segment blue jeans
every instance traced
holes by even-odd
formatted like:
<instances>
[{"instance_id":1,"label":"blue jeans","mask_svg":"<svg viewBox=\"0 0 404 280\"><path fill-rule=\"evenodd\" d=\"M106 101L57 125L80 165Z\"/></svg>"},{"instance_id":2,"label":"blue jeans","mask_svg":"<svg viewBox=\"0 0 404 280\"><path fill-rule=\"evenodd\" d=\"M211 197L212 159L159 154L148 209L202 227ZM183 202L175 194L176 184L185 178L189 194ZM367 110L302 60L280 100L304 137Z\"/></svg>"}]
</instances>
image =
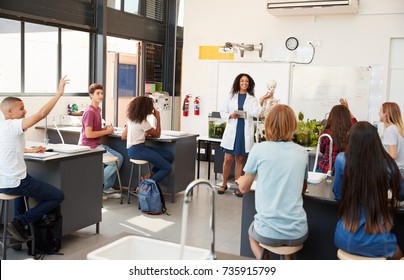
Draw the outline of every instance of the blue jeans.
<instances>
[{"instance_id":1,"label":"blue jeans","mask_svg":"<svg viewBox=\"0 0 404 280\"><path fill-rule=\"evenodd\" d=\"M154 173L151 179L158 183L171 173L172 169L171 163L172 163L174 159L174 155L168 150L156 147L149 147L144 144L132 145L128 150L128 156L132 159L142 160L146 160L153 165L152 173Z\"/></svg>"},{"instance_id":2,"label":"blue jeans","mask_svg":"<svg viewBox=\"0 0 404 280\"><path fill-rule=\"evenodd\" d=\"M26 211L25 205L23 197L15 198L15 218L19 220L24 226L32 222L34 222L42 218L46 214L50 211L56 208L64 199L64 193L59 189L47 183L39 181L27 174L26 178L22 180L19 186L15 188L8 188L0 189L1 193L12 195L21 195L26 197L35 199L38 202L36 206Z\"/></svg>"},{"instance_id":3,"label":"blue jeans","mask_svg":"<svg viewBox=\"0 0 404 280\"><path fill-rule=\"evenodd\" d=\"M104 189L108 189L113 187L116 179L117 177L117 167L115 162L112 162L104 164L106 165L104 169ZM109 146L101 144L95 148L100 149L105 149L106 151L107 152L103 154L103 157L108 156L116 156L118 159L118 166L120 170L124 160L122 155L118 152L109 147Z\"/></svg>"}]
</instances>

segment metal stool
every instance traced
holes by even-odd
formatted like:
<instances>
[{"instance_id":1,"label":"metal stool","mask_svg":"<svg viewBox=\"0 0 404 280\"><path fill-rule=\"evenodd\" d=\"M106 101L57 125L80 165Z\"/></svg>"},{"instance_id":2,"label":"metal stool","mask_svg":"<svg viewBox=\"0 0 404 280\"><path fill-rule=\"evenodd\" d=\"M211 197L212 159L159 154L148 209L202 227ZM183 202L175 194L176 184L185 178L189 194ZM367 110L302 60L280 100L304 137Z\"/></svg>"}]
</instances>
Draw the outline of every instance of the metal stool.
<instances>
[{"instance_id":1,"label":"metal stool","mask_svg":"<svg viewBox=\"0 0 404 280\"><path fill-rule=\"evenodd\" d=\"M133 170L134 165L137 164L138 166L138 186L140 185L141 181L141 166L147 164L149 171L150 174L151 172L151 170L149 162L145 160L142 160L130 159L131 165L132 163L131 169L128 187L128 204L130 204L130 196L131 194L137 196L136 189L136 187L131 190L131 182L132 178Z\"/></svg>"},{"instance_id":2,"label":"metal stool","mask_svg":"<svg viewBox=\"0 0 404 280\"><path fill-rule=\"evenodd\" d=\"M386 260L386 258L384 257L369 257L357 255L351 254L344 251L340 249L338 249L337 254L338 259L343 260Z\"/></svg>"},{"instance_id":3,"label":"metal stool","mask_svg":"<svg viewBox=\"0 0 404 280\"><path fill-rule=\"evenodd\" d=\"M280 260L285 260L285 256L288 255L292 255L303 248L303 244L294 246L282 246L276 247L265 245L261 243L258 244L264 249L262 249L261 258L259 259L263 260L267 251L269 251L279 255L280 256Z\"/></svg>"},{"instance_id":4,"label":"metal stool","mask_svg":"<svg viewBox=\"0 0 404 280\"><path fill-rule=\"evenodd\" d=\"M119 192L121 197L120 198L120 204L124 203L123 202L123 193L121 181L119 171L119 166L118 161L119 161L118 157L112 155L110 156L103 156L103 164L112 163L110 162L115 162L117 169L117 176L119 184L120 190Z\"/></svg>"},{"instance_id":5,"label":"metal stool","mask_svg":"<svg viewBox=\"0 0 404 280\"><path fill-rule=\"evenodd\" d=\"M1 210L0 217L2 218L3 224L3 233L0 243L1 241L2 249L2 259L6 261L7 255L7 249L16 244L21 244L31 240L32 246L32 251L35 252L35 244L33 224L31 222L29 225L31 234L28 239L28 240L23 242L21 241L17 241L20 243L11 244L6 240L11 239L11 236L7 233L8 219L8 215L9 201L13 200L20 197L20 195L11 195L0 193L0 198L2 206L1 205ZM27 211L29 208L28 202L26 197L24 197L24 201Z\"/></svg>"}]
</instances>

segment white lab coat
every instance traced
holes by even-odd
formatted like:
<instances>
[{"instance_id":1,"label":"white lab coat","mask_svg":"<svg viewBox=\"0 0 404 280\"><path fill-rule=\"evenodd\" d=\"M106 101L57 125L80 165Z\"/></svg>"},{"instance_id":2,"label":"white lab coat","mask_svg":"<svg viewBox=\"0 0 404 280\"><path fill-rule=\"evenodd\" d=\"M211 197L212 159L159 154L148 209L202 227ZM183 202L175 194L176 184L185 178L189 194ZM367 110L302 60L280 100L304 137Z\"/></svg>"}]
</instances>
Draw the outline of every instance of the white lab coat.
<instances>
[{"instance_id":1,"label":"white lab coat","mask_svg":"<svg viewBox=\"0 0 404 280\"><path fill-rule=\"evenodd\" d=\"M221 143L221 147L226 149L233 150L234 148L235 139L237 126L237 119L229 119L230 114L239 109L238 108L238 92L233 97L230 93L220 112L222 120L227 121L226 127L223 135ZM247 112L247 117L245 120L244 132L245 138L245 152L249 153L254 143L254 128L253 117L258 118L262 111L262 107L261 107L257 98L247 93L246 99L243 106L243 111Z\"/></svg>"}]
</instances>

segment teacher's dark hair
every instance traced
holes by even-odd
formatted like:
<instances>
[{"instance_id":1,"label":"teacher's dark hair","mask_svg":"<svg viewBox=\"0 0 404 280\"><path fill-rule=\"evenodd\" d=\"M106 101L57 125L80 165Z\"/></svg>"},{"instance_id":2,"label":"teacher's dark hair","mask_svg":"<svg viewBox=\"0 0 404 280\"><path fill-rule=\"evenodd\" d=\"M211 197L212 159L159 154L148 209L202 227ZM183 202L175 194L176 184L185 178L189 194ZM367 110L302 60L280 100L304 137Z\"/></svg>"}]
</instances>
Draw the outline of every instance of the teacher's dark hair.
<instances>
[{"instance_id":1,"label":"teacher's dark hair","mask_svg":"<svg viewBox=\"0 0 404 280\"><path fill-rule=\"evenodd\" d=\"M254 96L255 83L251 76L245 73L240 73L235 79L232 86L231 93L233 95L240 91L240 81L243 76L247 77L249 81L249 86L247 89L248 94Z\"/></svg>"}]
</instances>

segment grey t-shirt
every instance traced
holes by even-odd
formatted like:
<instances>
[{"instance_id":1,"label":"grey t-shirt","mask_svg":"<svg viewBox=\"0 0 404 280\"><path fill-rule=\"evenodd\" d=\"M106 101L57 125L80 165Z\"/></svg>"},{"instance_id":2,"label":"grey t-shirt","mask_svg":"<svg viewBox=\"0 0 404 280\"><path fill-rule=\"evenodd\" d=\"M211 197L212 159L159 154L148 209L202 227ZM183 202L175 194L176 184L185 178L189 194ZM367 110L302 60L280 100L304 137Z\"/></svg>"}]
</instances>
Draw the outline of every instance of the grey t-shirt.
<instances>
[{"instance_id":1,"label":"grey t-shirt","mask_svg":"<svg viewBox=\"0 0 404 280\"><path fill-rule=\"evenodd\" d=\"M388 150L388 146L390 146L395 145L396 147L397 156L395 160L397 164L400 169L404 169L404 139L400 134L396 126L394 125L390 125L390 126L386 128L384 132L383 140L382 142L387 152Z\"/></svg>"}]
</instances>

